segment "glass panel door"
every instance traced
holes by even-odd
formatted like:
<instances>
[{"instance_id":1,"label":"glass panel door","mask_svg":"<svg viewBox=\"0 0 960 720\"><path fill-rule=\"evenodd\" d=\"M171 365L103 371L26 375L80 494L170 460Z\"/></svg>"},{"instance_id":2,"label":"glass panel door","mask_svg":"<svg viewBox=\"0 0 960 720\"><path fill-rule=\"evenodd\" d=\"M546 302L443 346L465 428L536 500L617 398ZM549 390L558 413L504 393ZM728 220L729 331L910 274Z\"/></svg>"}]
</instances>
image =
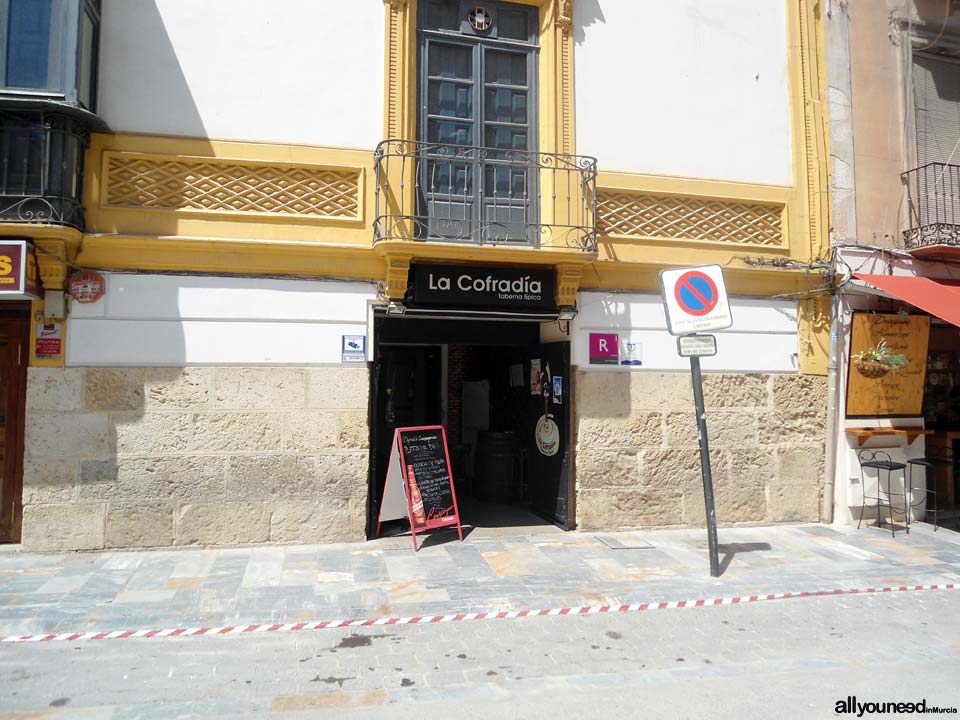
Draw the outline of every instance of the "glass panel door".
<instances>
[{"instance_id":1,"label":"glass panel door","mask_svg":"<svg viewBox=\"0 0 960 720\"><path fill-rule=\"evenodd\" d=\"M483 78L484 102L484 121L483 218L487 236L484 240L499 241L529 241L534 244L537 240L535 212L537 155L532 153L529 103L530 95L531 53L484 48Z\"/></svg>"},{"instance_id":2,"label":"glass panel door","mask_svg":"<svg viewBox=\"0 0 960 720\"><path fill-rule=\"evenodd\" d=\"M537 244L539 240L538 167L536 128L536 49L521 42L532 42L532 8L504 3L483 3L484 12L492 11L493 23L482 30L471 31L468 16L477 3L430 0L422 4L424 15L421 38L418 190L419 238L430 239Z\"/></svg>"},{"instance_id":3,"label":"glass panel door","mask_svg":"<svg viewBox=\"0 0 960 720\"><path fill-rule=\"evenodd\" d=\"M426 212L426 235L448 239L465 239L472 235L477 200L475 147L478 143L476 115L475 51L472 45L428 39L425 48L427 74L423 119L425 132L421 139L426 142L418 171L422 205Z\"/></svg>"}]
</instances>

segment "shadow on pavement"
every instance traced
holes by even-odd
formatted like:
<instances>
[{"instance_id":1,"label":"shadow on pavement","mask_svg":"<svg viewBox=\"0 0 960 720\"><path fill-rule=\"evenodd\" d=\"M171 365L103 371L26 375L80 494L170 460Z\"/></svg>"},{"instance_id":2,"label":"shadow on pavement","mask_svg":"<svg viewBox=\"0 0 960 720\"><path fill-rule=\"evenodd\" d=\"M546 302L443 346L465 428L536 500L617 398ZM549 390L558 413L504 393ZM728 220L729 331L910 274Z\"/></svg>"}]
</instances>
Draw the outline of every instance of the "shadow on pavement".
<instances>
[{"instance_id":1,"label":"shadow on pavement","mask_svg":"<svg viewBox=\"0 0 960 720\"><path fill-rule=\"evenodd\" d=\"M761 551L769 551L772 549L769 543L723 543L718 545L718 551L723 555L720 559L720 575L724 574L735 556L739 553L743 553Z\"/></svg>"}]
</instances>

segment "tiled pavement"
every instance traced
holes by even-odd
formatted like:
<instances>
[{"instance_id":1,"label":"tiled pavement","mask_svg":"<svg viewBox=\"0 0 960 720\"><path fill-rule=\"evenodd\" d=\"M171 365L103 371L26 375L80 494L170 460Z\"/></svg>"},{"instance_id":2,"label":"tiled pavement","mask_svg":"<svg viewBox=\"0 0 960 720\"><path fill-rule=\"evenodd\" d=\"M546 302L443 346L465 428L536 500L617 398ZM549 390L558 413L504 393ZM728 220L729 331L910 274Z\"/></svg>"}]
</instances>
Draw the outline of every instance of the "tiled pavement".
<instances>
[{"instance_id":1,"label":"tiled pavement","mask_svg":"<svg viewBox=\"0 0 960 720\"><path fill-rule=\"evenodd\" d=\"M720 529L722 578L709 578L705 530L598 533L521 534L492 537L474 532L461 543L452 535L436 536L416 555L407 538L391 538L366 543L316 546L268 546L225 549L83 553L58 555L0 552L0 635L293 622L630 603L830 589L960 582L960 534L943 529L935 533L929 526L913 526L910 536L871 528L856 530L813 525Z\"/></svg>"}]
</instances>

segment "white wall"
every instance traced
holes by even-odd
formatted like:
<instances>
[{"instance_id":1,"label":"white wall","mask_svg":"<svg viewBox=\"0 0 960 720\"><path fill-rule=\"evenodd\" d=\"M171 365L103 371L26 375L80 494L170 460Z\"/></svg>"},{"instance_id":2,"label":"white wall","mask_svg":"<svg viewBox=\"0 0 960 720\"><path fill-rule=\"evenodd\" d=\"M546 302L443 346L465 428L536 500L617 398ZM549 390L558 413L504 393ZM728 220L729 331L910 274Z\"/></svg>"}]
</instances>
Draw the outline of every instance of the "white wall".
<instances>
[{"instance_id":1,"label":"white wall","mask_svg":"<svg viewBox=\"0 0 960 720\"><path fill-rule=\"evenodd\" d=\"M98 112L114 131L371 148L382 139L384 9L381 0L270 0L103 0Z\"/></svg>"},{"instance_id":2,"label":"white wall","mask_svg":"<svg viewBox=\"0 0 960 720\"><path fill-rule=\"evenodd\" d=\"M786 0L578 0L575 4L576 51L575 62L577 143L579 153L598 156L601 169L784 185L792 185L787 49Z\"/></svg>"},{"instance_id":3,"label":"white wall","mask_svg":"<svg viewBox=\"0 0 960 720\"><path fill-rule=\"evenodd\" d=\"M67 332L67 364L71 366L151 366L327 364L341 362L341 340L343 335L367 335L367 305L377 297L371 284L323 281L103 273L106 280L106 295L93 304L71 303Z\"/></svg>"},{"instance_id":4,"label":"white wall","mask_svg":"<svg viewBox=\"0 0 960 720\"><path fill-rule=\"evenodd\" d=\"M689 360L678 356L676 338L668 333L661 296L652 294L581 292L578 301L579 312L573 324L573 361L581 370L600 371L689 370ZM739 298L729 298L734 325L728 330L716 333L718 355L701 359L702 368L707 371L752 372L797 372L797 306L795 301ZM589 336L591 332L598 333L616 332L640 346L642 366L591 365L589 359Z\"/></svg>"}]
</instances>

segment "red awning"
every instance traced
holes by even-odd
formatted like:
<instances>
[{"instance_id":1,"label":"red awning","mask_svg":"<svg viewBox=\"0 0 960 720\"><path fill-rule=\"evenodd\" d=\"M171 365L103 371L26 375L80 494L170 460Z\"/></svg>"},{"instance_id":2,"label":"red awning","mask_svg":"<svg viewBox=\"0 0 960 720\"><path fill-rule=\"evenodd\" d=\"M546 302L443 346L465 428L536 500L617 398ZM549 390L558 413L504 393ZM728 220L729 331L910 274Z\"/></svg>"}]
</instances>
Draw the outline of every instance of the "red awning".
<instances>
[{"instance_id":1,"label":"red awning","mask_svg":"<svg viewBox=\"0 0 960 720\"><path fill-rule=\"evenodd\" d=\"M853 277L881 290L957 326L960 326L960 281L936 279L921 277L862 274L857 273Z\"/></svg>"}]
</instances>

